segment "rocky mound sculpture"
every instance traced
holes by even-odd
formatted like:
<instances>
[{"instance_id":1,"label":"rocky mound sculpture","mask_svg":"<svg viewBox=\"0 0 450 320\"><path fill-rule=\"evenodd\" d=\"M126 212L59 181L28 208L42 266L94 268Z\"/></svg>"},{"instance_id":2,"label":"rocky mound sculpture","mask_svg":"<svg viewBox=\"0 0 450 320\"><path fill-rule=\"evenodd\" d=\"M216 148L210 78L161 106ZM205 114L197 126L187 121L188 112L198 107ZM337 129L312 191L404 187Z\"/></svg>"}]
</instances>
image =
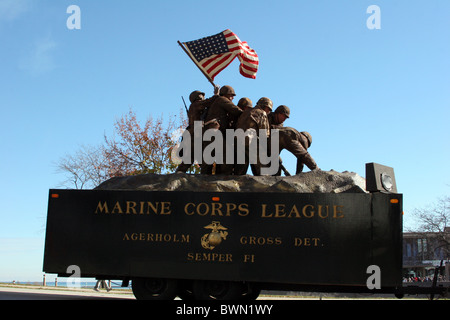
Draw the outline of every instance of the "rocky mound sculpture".
<instances>
[{"instance_id":1,"label":"rocky mound sculpture","mask_svg":"<svg viewBox=\"0 0 450 320\"><path fill-rule=\"evenodd\" d=\"M366 184L365 179L355 173L346 171L342 173L337 172L333 170L329 171L324 171L318 170L303 173L293 176L253 176L249 175L239 176L210 176L206 175L177 173L164 175L154 174L147 174L113 178L104 182L95 189L100 190L133 190L156 191L182 191L215 192L275 192L298 193L366 193Z\"/></svg>"}]
</instances>

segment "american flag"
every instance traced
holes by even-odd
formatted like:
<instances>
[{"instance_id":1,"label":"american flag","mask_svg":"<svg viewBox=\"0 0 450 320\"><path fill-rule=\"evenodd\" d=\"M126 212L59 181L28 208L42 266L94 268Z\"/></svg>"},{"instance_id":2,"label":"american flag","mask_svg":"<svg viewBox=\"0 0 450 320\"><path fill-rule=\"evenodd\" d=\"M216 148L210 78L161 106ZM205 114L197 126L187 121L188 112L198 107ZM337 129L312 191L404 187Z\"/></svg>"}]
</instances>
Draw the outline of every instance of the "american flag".
<instances>
[{"instance_id":1,"label":"american flag","mask_svg":"<svg viewBox=\"0 0 450 320\"><path fill-rule=\"evenodd\" d=\"M189 42L183 43L190 56L196 61L198 65L212 80L237 57L240 61L240 73L245 77L255 79L259 63L258 56L255 51L248 46L247 42L243 42L230 30L228 29L218 34Z\"/></svg>"}]
</instances>

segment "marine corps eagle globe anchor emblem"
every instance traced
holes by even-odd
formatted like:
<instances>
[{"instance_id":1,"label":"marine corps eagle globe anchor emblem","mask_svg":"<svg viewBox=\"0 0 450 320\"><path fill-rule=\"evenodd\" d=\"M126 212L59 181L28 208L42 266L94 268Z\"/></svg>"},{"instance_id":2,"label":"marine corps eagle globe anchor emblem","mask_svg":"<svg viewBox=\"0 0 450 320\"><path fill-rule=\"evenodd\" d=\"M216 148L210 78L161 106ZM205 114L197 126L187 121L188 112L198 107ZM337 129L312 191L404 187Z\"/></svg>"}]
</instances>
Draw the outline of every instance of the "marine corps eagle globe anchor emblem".
<instances>
[{"instance_id":1,"label":"marine corps eagle globe anchor emblem","mask_svg":"<svg viewBox=\"0 0 450 320\"><path fill-rule=\"evenodd\" d=\"M203 248L207 249L212 250L222 242L222 240L226 240L227 234L228 236L227 228L223 227L218 221L213 221L212 223L204 227L206 229L211 229L211 232L206 234L202 236L201 240L201 244Z\"/></svg>"}]
</instances>

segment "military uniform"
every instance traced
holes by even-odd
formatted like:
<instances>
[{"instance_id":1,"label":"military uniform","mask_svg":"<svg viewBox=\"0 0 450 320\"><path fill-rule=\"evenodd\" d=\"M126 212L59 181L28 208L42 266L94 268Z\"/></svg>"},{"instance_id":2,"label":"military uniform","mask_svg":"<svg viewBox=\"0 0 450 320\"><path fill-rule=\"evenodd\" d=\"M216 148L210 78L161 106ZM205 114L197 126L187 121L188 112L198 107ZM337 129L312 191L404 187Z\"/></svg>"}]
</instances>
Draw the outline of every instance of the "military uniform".
<instances>
[{"instance_id":1,"label":"military uniform","mask_svg":"<svg viewBox=\"0 0 450 320\"><path fill-rule=\"evenodd\" d=\"M225 130L230 128L230 124L234 117L238 117L242 114L242 110L233 103L227 96L235 96L234 89L229 86L225 86L220 89L220 95L214 101L209 108L204 124L205 125L204 129L207 130L213 129L214 130L218 130L222 133L224 144L222 155L223 155L223 163L226 159L225 149L226 151L225 136ZM212 174L212 165L203 163L201 167L201 174ZM216 165L216 174L222 174L220 165ZM203 151L208 146L211 142L203 142Z\"/></svg>"},{"instance_id":2,"label":"military uniform","mask_svg":"<svg viewBox=\"0 0 450 320\"><path fill-rule=\"evenodd\" d=\"M266 111L264 111L264 107L271 109L273 104L271 100L267 98L261 98L258 102L255 108L245 110L238 120L236 127L236 129L241 129L245 132L250 129L254 129L259 136L259 130L265 129L268 138L270 134L270 127ZM245 175L248 169L249 163L249 147L250 143L247 137L245 140L245 164L236 164L236 160L234 167L234 175ZM252 164L252 171L254 175L260 175L260 171L259 156L258 158L258 164ZM237 149L235 147L235 152ZM236 153L235 156L236 159Z\"/></svg>"},{"instance_id":3,"label":"military uniform","mask_svg":"<svg viewBox=\"0 0 450 320\"><path fill-rule=\"evenodd\" d=\"M233 102L223 96L219 96L212 104L208 111L205 121L205 129L218 129L223 132L229 127L229 123L232 117L238 117L242 114L242 110L240 108L233 104Z\"/></svg>"},{"instance_id":4,"label":"military uniform","mask_svg":"<svg viewBox=\"0 0 450 320\"><path fill-rule=\"evenodd\" d=\"M257 107L251 109L247 109L239 118L236 127L238 129L242 129L245 131L249 129L254 129L258 132L259 129L266 129L268 136L270 133L270 127L267 115L261 108Z\"/></svg>"},{"instance_id":5,"label":"military uniform","mask_svg":"<svg viewBox=\"0 0 450 320\"><path fill-rule=\"evenodd\" d=\"M190 133L191 141L190 150L191 148L191 157L190 162L182 163L177 167L176 172L187 172L194 162L196 160L201 160L199 159L194 159L194 121L203 121L204 117L204 114L218 97L217 95L212 96L212 97L205 100L204 97L205 93L198 91L193 91L190 96L190 100L191 104L188 111L188 126L186 130Z\"/></svg>"},{"instance_id":6,"label":"military uniform","mask_svg":"<svg viewBox=\"0 0 450 320\"><path fill-rule=\"evenodd\" d=\"M268 119L270 126L271 129L279 129L283 127L283 124L278 124L275 118L275 114L276 113L272 112L267 116L268 118Z\"/></svg>"},{"instance_id":7,"label":"military uniform","mask_svg":"<svg viewBox=\"0 0 450 320\"><path fill-rule=\"evenodd\" d=\"M251 100L248 98L245 97L240 99L237 105L243 112L248 109L251 109L253 104ZM230 120L229 127L231 129L236 129L237 122L240 116L232 116L228 115L230 116Z\"/></svg>"},{"instance_id":8,"label":"military uniform","mask_svg":"<svg viewBox=\"0 0 450 320\"><path fill-rule=\"evenodd\" d=\"M188 119L189 127L187 128L193 128L195 120L196 121L202 121L204 112L208 109L217 98L218 96L216 95L212 97L205 100L200 100L195 101L190 105L188 113Z\"/></svg>"},{"instance_id":9,"label":"military uniform","mask_svg":"<svg viewBox=\"0 0 450 320\"><path fill-rule=\"evenodd\" d=\"M296 175L302 172L304 165L305 165L311 170L319 169L315 161L312 157L307 150L310 146L312 142L311 135L307 132L299 132L295 129L290 127L285 127L279 130L279 149L280 153L283 149L285 149L291 152L297 158L297 162Z\"/></svg>"}]
</instances>

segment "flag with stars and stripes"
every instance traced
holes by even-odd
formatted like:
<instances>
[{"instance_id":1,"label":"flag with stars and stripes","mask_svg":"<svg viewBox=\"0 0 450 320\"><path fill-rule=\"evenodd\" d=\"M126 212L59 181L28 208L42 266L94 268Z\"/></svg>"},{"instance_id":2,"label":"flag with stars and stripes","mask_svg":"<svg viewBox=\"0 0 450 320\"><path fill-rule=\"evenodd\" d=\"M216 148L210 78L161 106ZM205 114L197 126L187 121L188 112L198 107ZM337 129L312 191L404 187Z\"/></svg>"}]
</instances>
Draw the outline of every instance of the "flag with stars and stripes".
<instances>
[{"instance_id":1,"label":"flag with stars and stripes","mask_svg":"<svg viewBox=\"0 0 450 320\"><path fill-rule=\"evenodd\" d=\"M248 46L247 42L243 42L230 30L228 29L218 34L189 42L183 43L188 53L197 64L212 80L237 57L240 61L240 73L245 77L255 79L259 63L258 56L256 52Z\"/></svg>"}]
</instances>

